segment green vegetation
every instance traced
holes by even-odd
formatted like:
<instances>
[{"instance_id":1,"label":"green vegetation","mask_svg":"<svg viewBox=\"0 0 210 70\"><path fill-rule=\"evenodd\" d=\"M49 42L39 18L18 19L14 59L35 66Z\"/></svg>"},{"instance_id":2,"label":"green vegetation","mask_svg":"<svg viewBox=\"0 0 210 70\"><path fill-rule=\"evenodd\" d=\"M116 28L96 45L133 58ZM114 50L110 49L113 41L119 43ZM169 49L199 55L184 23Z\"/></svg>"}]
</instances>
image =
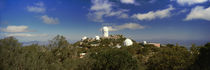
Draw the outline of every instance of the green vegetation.
<instances>
[{"instance_id":1,"label":"green vegetation","mask_svg":"<svg viewBox=\"0 0 210 70\"><path fill-rule=\"evenodd\" d=\"M210 70L210 42L203 46L197 46L193 45L189 50L182 46L169 44L165 46L162 46L159 48L152 45L144 45L140 43L134 42L134 45L126 47L122 45L125 39L122 35L118 35L115 39L115 37L107 39L102 37L100 41L96 40L90 40L79 41L73 44L68 43L65 37L59 35L49 41L49 45L42 45L34 44L26 46L22 46L22 44L18 42L18 40L13 37L8 37L0 40L0 70ZM80 53L86 53L83 58L80 58ZM117 44L123 46L120 49L115 47ZM90 44L98 44L93 46Z\"/></svg>"}]
</instances>

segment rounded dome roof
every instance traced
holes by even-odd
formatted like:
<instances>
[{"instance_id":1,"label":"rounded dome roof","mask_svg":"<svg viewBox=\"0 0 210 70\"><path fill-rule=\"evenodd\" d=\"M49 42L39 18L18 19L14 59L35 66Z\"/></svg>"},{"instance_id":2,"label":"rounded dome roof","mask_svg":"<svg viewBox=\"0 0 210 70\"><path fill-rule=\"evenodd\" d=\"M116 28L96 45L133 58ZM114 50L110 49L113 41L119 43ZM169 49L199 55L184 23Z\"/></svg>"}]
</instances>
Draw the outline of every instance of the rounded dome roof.
<instances>
[{"instance_id":1,"label":"rounded dome roof","mask_svg":"<svg viewBox=\"0 0 210 70\"><path fill-rule=\"evenodd\" d=\"M100 40L100 37L99 36L95 36L96 40Z\"/></svg>"},{"instance_id":2,"label":"rounded dome roof","mask_svg":"<svg viewBox=\"0 0 210 70\"><path fill-rule=\"evenodd\" d=\"M130 46L134 44L133 43L132 40L127 38L124 42L125 47L126 46Z\"/></svg>"},{"instance_id":3,"label":"rounded dome roof","mask_svg":"<svg viewBox=\"0 0 210 70\"><path fill-rule=\"evenodd\" d=\"M88 38L85 36L81 39L84 40Z\"/></svg>"},{"instance_id":4,"label":"rounded dome roof","mask_svg":"<svg viewBox=\"0 0 210 70\"><path fill-rule=\"evenodd\" d=\"M108 31L109 30L107 26L104 26L103 29L103 31Z\"/></svg>"}]
</instances>

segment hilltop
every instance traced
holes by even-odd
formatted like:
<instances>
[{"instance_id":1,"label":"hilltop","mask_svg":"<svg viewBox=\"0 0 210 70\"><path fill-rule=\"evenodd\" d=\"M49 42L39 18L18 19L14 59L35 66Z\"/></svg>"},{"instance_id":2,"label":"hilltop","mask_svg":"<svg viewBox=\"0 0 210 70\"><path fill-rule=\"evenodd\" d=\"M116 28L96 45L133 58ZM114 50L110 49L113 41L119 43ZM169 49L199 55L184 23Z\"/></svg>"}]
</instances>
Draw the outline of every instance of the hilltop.
<instances>
[{"instance_id":1,"label":"hilltop","mask_svg":"<svg viewBox=\"0 0 210 70\"><path fill-rule=\"evenodd\" d=\"M24 46L20 43L13 37L8 37L0 40L0 68L3 70L13 69L23 70L27 69L31 70L31 69L62 70L105 70L109 69L120 70L155 70L153 69L162 70L200 70L206 70L210 69L209 66L209 62L210 57L209 53L210 43L208 43L203 46L197 46L193 45L189 50L183 46L168 44L164 46L157 47L153 45L149 44L138 43L132 40L133 44L129 46L125 46L123 41L127 38L121 35L114 35L109 38L99 38L101 40L91 39L82 40L72 44L69 43L64 36L57 35L54 39L50 40L48 45L41 45L35 44ZM116 47L117 44L122 47Z\"/></svg>"}]
</instances>

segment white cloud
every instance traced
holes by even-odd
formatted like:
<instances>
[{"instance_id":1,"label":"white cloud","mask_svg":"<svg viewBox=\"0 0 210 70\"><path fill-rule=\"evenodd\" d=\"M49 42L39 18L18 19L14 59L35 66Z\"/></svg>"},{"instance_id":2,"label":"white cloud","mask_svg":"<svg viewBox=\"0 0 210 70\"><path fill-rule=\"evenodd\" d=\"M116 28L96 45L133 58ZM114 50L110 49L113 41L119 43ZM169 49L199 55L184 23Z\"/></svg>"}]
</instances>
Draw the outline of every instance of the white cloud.
<instances>
[{"instance_id":1,"label":"white cloud","mask_svg":"<svg viewBox=\"0 0 210 70\"><path fill-rule=\"evenodd\" d=\"M154 3L158 0L150 0L149 3Z\"/></svg>"},{"instance_id":2,"label":"white cloud","mask_svg":"<svg viewBox=\"0 0 210 70\"><path fill-rule=\"evenodd\" d=\"M190 5L201 3L207 2L209 0L176 0L178 4L183 5L187 5L185 4Z\"/></svg>"},{"instance_id":3,"label":"white cloud","mask_svg":"<svg viewBox=\"0 0 210 70\"><path fill-rule=\"evenodd\" d=\"M136 14L135 14L131 17L136 18L140 20L151 20L157 18L161 18L159 19L165 18L171 16L171 11L175 9L170 5L169 8L161 10L155 11L156 12L152 11L149 11L151 12L140 14L142 13Z\"/></svg>"},{"instance_id":4,"label":"white cloud","mask_svg":"<svg viewBox=\"0 0 210 70\"><path fill-rule=\"evenodd\" d=\"M107 1L109 0L93 0L91 1L93 4L90 9L93 10L97 11L98 10L105 10L110 11L112 6L113 5L109 2Z\"/></svg>"},{"instance_id":5,"label":"white cloud","mask_svg":"<svg viewBox=\"0 0 210 70\"><path fill-rule=\"evenodd\" d=\"M27 10L30 12L40 13L44 13L46 10L43 2L39 2L35 3L31 6L27 6ZM44 15L40 17L43 21L44 23L49 24L58 24L59 23L59 19L55 17L49 17L48 15Z\"/></svg>"},{"instance_id":6,"label":"white cloud","mask_svg":"<svg viewBox=\"0 0 210 70\"><path fill-rule=\"evenodd\" d=\"M44 6L44 3L43 2L40 2L36 3L32 6L28 6L26 7L29 12L42 13L44 13L46 10Z\"/></svg>"},{"instance_id":7,"label":"white cloud","mask_svg":"<svg viewBox=\"0 0 210 70\"><path fill-rule=\"evenodd\" d=\"M123 17L121 16L125 17L125 15L128 10L121 9L116 11L116 8L115 10L113 9L114 5L110 2L107 0L93 0L91 1L93 5L91 6L90 11L88 14L88 17L94 21L99 22L103 22L104 21L103 18L106 17L116 16L120 18L121 17Z\"/></svg>"},{"instance_id":8,"label":"white cloud","mask_svg":"<svg viewBox=\"0 0 210 70\"><path fill-rule=\"evenodd\" d=\"M120 3L130 4L134 4L135 2L135 0L119 0L122 2Z\"/></svg>"},{"instance_id":9,"label":"white cloud","mask_svg":"<svg viewBox=\"0 0 210 70\"><path fill-rule=\"evenodd\" d=\"M38 2L34 4L37 6L43 7L44 5L44 3L42 2Z\"/></svg>"},{"instance_id":10,"label":"white cloud","mask_svg":"<svg viewBox=\"0 0 210 70\"><path fill-rule=\"evenodd\" d=\"M179 15L183 13L185 13L190 10L186 9L183 9L175 13L172 14L175 15Z\"/></svg>"},{"instance_id":11,"label":"white cloud","mask_svg":"<svg viewBox=\"0 0 210 70\"><path fill-rule=\"evenodd\" d=\"M2 29L2 31L7 32L30 32L30 30L28 30L28 26L21 25L23 26L7 26L7 28Z\"/></svg>"},{"instance_id":12,"label":"white cloud","mask_svg":"<svg viewBox=\"0 0 210 70\"><path fill-rule=\"evenodd\" d=\"M201 6L196 6L196 7L191 10L191 11L184 20L188 20L197 19L201 19L210 21L210 7L206 8L205 8Z\"/></svg>"},{"instance_id":13,"label":"white cloud","mask_svg":"<svg viewBox=\"0 0 210 70\"><path fill-rule=\"evenodd\" d=\"M144 29L146 27L136 23L126 23L126 24L114 26L108 26L110 32L111 31L117 31L125 29L129 29L133 30L140 29Z\"/></svg>"},{"instance_id":14,"label":"white cloud","mask_svg":"<svg viewBox=\"0 0 210 70\"><path fill-rule=\"evenodd\" d=\"M187 9L184 9L179 12L179 13L183 13L187 12Z\"/></svg>"},{"instance_id":15,"label":"white cloud","mask_svg":"<svg viewBox=\"0 0 210 70\"><path fill-rule=\"evenodd\" d=\"M9 34L5 35L8 37L10 36L19 37L44 37L49 35L45 34L36 34L24 33L12 33L14 34Z\"/></svg>"},{"instance_id":16,"label":"white cloud","mask_svg":"<svg viewBox=\"0 0 210 70\"><path fill-rule=\"evenodd\" d=\"M42 19L44 23L49 24L59 24L59 19L58 18L50 17L46 15L42 15L44 16L41 16L41 20Z\"/></svg>"},{"instance_id":17,"label":"white cloud","mask_svg":"<svg viewBox=\"0 0 210 70\"><path fill-rule=\"evenodd\" d=\"M120 18L129 18L128 14L123 13L123 14L118 17Z\"/></svg>"},{"instance_id":18,"label":"white cloud","mask_svg":"<svg viewBox=\"0 0 210 70\"><path fill-rule=\"evenodd\" d=\"M121 10L113 11L113 10L107 14L105 15L108 16L120 16L124 14L128 15L124 12L128 12L130 10L123 9L119 9Z\"/></svg>"}]
</instances>

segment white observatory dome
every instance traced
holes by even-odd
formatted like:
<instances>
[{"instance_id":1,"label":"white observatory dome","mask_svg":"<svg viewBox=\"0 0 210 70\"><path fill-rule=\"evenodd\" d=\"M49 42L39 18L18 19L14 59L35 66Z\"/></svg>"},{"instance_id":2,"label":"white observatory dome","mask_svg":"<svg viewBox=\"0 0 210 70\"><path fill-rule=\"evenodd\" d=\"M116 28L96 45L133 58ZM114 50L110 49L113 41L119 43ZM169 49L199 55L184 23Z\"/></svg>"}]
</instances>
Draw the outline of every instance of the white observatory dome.
<instances>
[{"instance_id":1,"label":"white observatory dome","mask_svg":"<svg viewBox=\"0 0 210 70\"><path fill-rule=\"evenodd\" d=\"M95 36L96 40L100 40L100 37L99 36Z\"/></svg>"},{"instance_id":2,"label":"white observatory dome","mask_svg":"<svg viewBox=\"0 0 210 70\"><path fill-rule=\"evenodd\" d=\"M81 39L84 40L88 38L85 36Z\"/></svg>"},{"instance_id":3,"label":"white observatory dome","mask_svg":"<svg viewBox=\"0 0 210 70\"><path fill-rule=\"evenodd\" d=\"M109 30L107 26L104 26L103 29L103 31L108 31Z\"/></svg>"},{"instance_id":4,"label":"white observatory dome","mask_svg":"<svg viewBox=\"0 0 210 70\"><path fill-rule=\"evenodd\" d=\"M134 44L133 43L131 39L126 39L124 42L125 47L126 46L130 46Z\"/></svg>"}]
</instances>

